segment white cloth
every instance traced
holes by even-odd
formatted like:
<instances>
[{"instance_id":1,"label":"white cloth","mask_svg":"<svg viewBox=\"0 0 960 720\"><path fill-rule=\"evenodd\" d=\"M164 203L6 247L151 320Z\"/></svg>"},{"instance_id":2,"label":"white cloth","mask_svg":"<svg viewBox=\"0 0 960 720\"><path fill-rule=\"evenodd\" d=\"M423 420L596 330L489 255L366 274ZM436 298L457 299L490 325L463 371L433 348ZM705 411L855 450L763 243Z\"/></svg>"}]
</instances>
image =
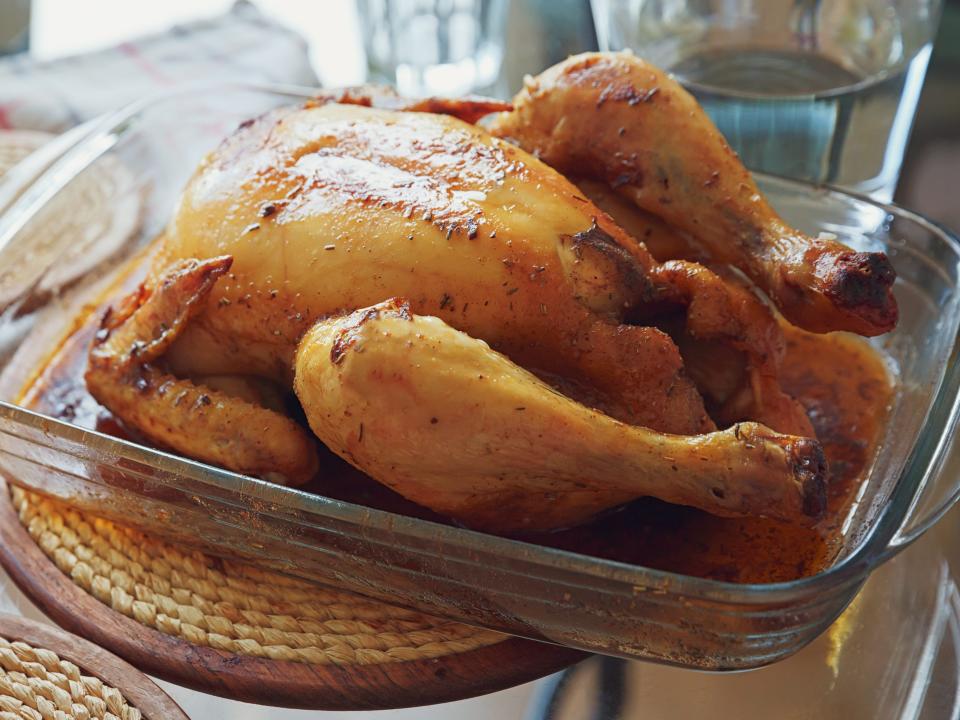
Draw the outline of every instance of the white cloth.
<instances>
[{"instance_id":1,"label":"white cloth","mask_svg":"<svg viewBox=\"0 0 960 720\"><path fill-rule=\"evenodd\" d=\"M227 13L219 17L174 27L167 32L124 43L109 49L89 54L42 63L34 61L27 55L19 55L0 61L0 129L22 128L61 132L76 124L150 94L198 81L221 81L240 80L308 85L317 85L316 76L310 65L306 43L298 34L266 18L249 2L241 0Z\"/></svg>"}]
</instances>

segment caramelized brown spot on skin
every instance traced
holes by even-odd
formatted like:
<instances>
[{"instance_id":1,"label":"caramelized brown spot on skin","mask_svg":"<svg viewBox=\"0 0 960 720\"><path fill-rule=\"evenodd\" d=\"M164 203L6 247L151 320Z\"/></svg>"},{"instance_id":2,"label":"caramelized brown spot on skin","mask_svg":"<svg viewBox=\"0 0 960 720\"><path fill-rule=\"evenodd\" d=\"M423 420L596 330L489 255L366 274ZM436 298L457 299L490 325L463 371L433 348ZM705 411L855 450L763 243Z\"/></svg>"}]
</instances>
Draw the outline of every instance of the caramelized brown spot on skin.
<instances>
[{"instance_id":1,"label":"caramelized brown spot on skin","mask_svg":"<svg viewBox=\"0 0 960 720\"><path fill-rule=\"evenodd\" d=\"M821 445L817 442L807 438L796 441L789 446L789 451L796 475L802 486L804 499L803 510L808 516L818 519L822 518L826 510L827 484L827 462Z\"/></svg>"},{"instance_id":2,"label":"caramelized brown spot on skin","mask_svg":"<svg viewBox=\"0 0 960 720\"><path fill-rule=\"evenodd\" d=\"M634 305L651 299L654 294L653 286L645 269L632 254L601 228L595 218L590 228L570 236L561 236L561 243L568 243L576 259L576 264L571 274L574 284L583 286L578 291L585 295L610 294L615 297L615 306L621 314Z\"/></svg>"},{"instance_id":3,"label":"caramelized brown spot on skin","mask_svg":"<svg viewBox=\"0 0 960 720\"><path fill-rule=\"evenodd\" d=\"M624 101L631 106L651 101L659 91L659 87L653 87L647 90L637 90L633 85L619 86L610 83L601 93L596 102L597 107L602 106L607 100L616 101ZM624 135L622 127L617 130L619 135Z\"/></svg>"},{"instance_id":4,"label":"caramelized brown spot on skin","mask_svg":"<svg viewBox=\"0 0 960 720\"><path fill-rule=\"evenodd\" d=\"M395 298L381 305L368 308L364 312L349 314L349 321L344 323L331 346L330 359L333 364L338 364L342 362L347 352L356 345L359 338L359 331L366 323L375 318L385 315L393 316L406 320L411 320L409 302L402 298Z\"/></svg>"}]
</instances>

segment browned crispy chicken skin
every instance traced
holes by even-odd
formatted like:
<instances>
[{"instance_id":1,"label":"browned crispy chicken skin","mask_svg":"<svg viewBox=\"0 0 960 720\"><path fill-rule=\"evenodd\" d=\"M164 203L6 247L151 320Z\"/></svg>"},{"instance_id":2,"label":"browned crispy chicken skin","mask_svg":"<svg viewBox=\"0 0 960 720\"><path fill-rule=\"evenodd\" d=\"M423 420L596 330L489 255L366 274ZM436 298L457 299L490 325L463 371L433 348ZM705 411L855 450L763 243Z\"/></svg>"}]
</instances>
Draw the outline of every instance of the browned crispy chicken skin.
<instances>
[{"instance_id":1,"label":"browned crispy chicken skin","mask_svg":"<svg viewBox=\"0 0 960 720\"><path fill-rule=\"evenodd\" d=\"M467 122L503 105L484 101L405 101L391 93L356 89L324 96L302 108L283 108L245 124L202 162L182 197L142 289L108 315L92 349L87 381L92 393L126 423L157 444L238 471L300 484L317 471L311 436L280 412L257 402L244 384L269 382L295 391L315 437L357 467L415 501L476 527L500 531L565 527L638 496L650 495L724 515L755 515L808 523L823 511L826 473L821 450L801 407L781 391L777 377L783 342L778 323L749 287L687 259L656 261L647 249L549 164ZM499 116L496 130L541 153L557 130L528 119L544 92L520 95L517 111ZM690 156L666 165L673 201L712 223L722 213L689 187ZM679 229L703 242L713 257L752 270L762 287L778 260L731 235L738 250L723 254L685 225ZM759 200L744 208L730 201L726 228L767 227L775 216ZM601 112L582 145L608 152L608 118ZM582 114L598 109L596 97L580 107L559 82L567 113ZM602 176L603 157L577 166L576 176ZM636 137L655 121L640 119L624 134L639 154ZM728 151L720 169L752 182ZM674 217L664 215L656 232L669 238ZM211 388L210 377L234 376L234 383ZM789 277L800 278L803 262L794 258ZM562 155L542 157L571 172ZM822 257L854 253L829 246ZM563 72L568 65L547 72L543 85ZM799 294L826 299L819 286ZM820 278L819 266L806 268L808 278ZM812 242L789 230L795 244ZM639 192L627 195L647 210Z\"/></svg>"}]
</instances>

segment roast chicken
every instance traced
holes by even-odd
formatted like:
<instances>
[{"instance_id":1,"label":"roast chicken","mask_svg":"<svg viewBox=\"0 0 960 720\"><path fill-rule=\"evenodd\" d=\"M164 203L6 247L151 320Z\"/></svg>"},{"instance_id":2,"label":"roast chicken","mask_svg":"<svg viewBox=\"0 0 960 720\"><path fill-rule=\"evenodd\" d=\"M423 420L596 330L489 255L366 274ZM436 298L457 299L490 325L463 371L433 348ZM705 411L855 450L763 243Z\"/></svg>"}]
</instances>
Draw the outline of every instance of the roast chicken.
<instances>
[{"instance_id":1,"label":"roast chicken","mask_svg":"<svg viewBox=\"0 0 960 720\"><path fill-rule=\"evenodd\" d=\"M278 482L300 484L318 476L316 441L403 496L475 528L500 532L566 527L642 495L730 516L757 515L797 523L814 523L824 509L827 468L803 408L779 388L778 369L784 346L779 319L750 281L791 321L816 331L840 329L875 335L896 323L887 258L805 236L780 221L697 104L668 77L630 54L591 54L570 59L530 81L511 106L481 99L409 101L383 90L360 88L326 94L300 107L285 107L243 124L197 168L156 248L148 278L136 293L113 303L92 346L86 381L93 395L142 438L186 456ZM293 389L307 425L288 414L283 396ZM587 196L623 218L620 223Z\"/></svg>"}]
</instances>

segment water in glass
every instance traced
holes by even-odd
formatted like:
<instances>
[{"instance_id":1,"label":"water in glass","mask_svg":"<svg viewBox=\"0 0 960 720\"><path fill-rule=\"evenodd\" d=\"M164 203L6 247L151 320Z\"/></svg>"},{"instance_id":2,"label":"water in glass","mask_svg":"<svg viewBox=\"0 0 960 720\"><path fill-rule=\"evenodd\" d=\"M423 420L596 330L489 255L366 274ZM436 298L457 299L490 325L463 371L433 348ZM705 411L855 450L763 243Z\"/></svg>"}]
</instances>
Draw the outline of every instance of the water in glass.
<instances>
[{"instance_id":1,"label":"water in glass","mask_svg":"<svg viewBox=\"0 0 960 720\"><path fill-rule=\"evenodd\" d=\"M601 48L630 49L673 73L695 96L751 169L850 187L888 201L893 194L929 58L939 10L937 0L772 0L732 3L721 0L680 1L594 0L593 6Z\"/></svg>"}]
</instances>

